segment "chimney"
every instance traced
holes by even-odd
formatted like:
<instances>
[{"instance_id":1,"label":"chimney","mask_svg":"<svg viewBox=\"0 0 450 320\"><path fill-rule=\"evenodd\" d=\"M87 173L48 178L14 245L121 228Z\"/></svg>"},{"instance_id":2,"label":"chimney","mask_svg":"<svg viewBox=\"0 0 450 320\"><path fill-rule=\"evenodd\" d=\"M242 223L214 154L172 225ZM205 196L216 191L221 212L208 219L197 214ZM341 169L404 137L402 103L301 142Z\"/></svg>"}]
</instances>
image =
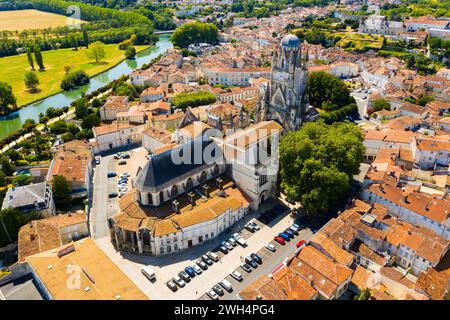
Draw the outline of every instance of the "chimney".
<instances>
[{"instance_id":1,"label":"chimney","mask_svg":"<svg viewBox=\"0 0 450 320\"><path fill-rule=\"evenodd\" d=\"M32 233L30 235L30 241L34 241L35 239L35 235L36 234Z\"/></svg>"},{"instance_id":2,"label":"chimney","mask_svg":"<svg viewBox=\"0 0 450 320\"><path fill-rule=\"evenodd\" d=\"M208 192L209 186L205 184L202 186L204 194L208 197L209 197L209 190Z\"/></svg>"},{"instance_id":3,"label":"chimney","mask_svg":"<svg viewBox=\"0 0 450 320\"><path fill-rule=\"evenodd\" d=\"M217 186L221 191L222 189L222 184L223 180L219 177L216 179Z\"/></svg>"},{"instance_id":4,"label":"chimney","mask_svg":"<svg viewBox=\"0 0 450 320\"><path fill-rule=\"evenodd\" d=\"M262 300L262 296L258 294L256 297L256 300Z\"/></svg>"},{"instance_id":5,"label":"chimney","mask_svg":"<svg viewBox=\"0 0 450 320\"><path fill-rule=\"evenodd\" d=\"M177 200L173 200L172 202L172 206L173 210L177 213L179 213L179 207L178 209L179 203Z\"/></svg>"},{"instance_id":6,"label":"chimney","mask_svg":"<svg viewBox=\"0 0 450 320\"><path fill-rule=\"evenodd\" d=\"M407 203L409 203L408 199L408 195L402 195L402 202L409 204Z\"/></svg>"},{"instance_id":7,"label":"chimney","mask_svg":"<svg viewBox=\"0 0 450 320\"><path fill-rule=\"evenodd\" d=\"M195 205L194 198L194 193L192 192L190 192L188 193L189 203L193 206Z\"/></svg>"}]
</instances>

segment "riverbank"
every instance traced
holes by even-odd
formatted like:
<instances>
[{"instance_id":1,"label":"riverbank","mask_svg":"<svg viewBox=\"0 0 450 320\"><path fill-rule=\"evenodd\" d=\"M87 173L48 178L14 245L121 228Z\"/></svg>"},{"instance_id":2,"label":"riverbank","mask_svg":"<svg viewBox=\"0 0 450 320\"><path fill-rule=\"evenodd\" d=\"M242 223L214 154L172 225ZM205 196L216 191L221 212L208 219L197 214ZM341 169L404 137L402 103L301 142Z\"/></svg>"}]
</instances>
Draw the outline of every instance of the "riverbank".
<instances>
[{"instance_id":1,"label":"riverbank","mask_svg":"<svg viewBox=\"0 0 450 320\"><path fill-rule=\"evenodd\" d=\"M113 68L125 60L124 51L120 50L117 44L105 45L105 51L106 55L102 62L98 64L92 62L86 55L86 48L81 48L76 51L69 49L64 49L42 52L44 64L47 69L43 72L35 71L40 83L38 87L40 91L34 94L28 93L25 86L24 79L25 73L30 70L26 54L0 58L0 81L6 82L12 86L13 92L17 99L18 109L60 93L64 91L60 87L60 83L65 75L64 66L68 65L72 66L72 71L82 70L86 72L90 78L105 72ZM149 44L142 46L135 46L138 53L150 48Z\"/></svg>"}]
</instances>

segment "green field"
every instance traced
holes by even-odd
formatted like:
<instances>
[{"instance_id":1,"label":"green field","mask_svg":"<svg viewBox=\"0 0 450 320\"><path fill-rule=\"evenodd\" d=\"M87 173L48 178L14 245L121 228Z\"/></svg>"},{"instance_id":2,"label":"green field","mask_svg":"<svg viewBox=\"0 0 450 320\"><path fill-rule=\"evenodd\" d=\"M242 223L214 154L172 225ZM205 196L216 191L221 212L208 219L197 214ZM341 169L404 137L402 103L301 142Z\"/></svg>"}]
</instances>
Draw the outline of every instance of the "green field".
<instances>
[{"instance_id":1,"label":"green field","mask_svg":"<svg viewBox=\"0 0 450 320\"><path fill-rule=\"evenodd\" d=\"M383 37L379 35L360 34L356 33L337 33L334 35L338 35L342 37L340 41L336 43L337 46L345 48L350 45L351 49L354 50L377 49L381 49L383 42Z\"/></svg>"},{"instance_id":2,"label":"green field","mask_svg":"<svg viewBox=\"0 0 450 320\"><path fill-rule=\"evenodd\" d=\"M83 70L91 77L111 68L116 65L124 59L124 51L118 49L118 44L112 44L110 45L105 45L106 56L101 63L97 64L86 56L84 48L74 51L71 49L65 49L42 52L44 64L47 70L43 72L35 71L38 77L40 83L38 87L41 90L37 93L32 94L26 91L24 80L25 73L30 70L26 54L8 57L0 58L0 81L9 83L12 87L17 100L18 106L23 106L46 97L57 93L61 91L60 84L65 75L64 67L67 63L72 66L72 71ZM135 46L138 53L149 46Z\"/></svg>"}]
</instances>

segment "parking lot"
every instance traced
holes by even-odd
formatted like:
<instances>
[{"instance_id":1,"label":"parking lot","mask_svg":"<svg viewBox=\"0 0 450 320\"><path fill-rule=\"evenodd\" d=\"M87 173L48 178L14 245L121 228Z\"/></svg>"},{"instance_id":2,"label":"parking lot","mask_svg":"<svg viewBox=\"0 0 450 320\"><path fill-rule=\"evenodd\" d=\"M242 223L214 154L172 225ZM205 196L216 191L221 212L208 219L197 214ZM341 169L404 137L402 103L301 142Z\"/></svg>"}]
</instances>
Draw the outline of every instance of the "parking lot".
<instances>
[{"instance_id":1,"label":"parking lot","mask_svg":"<svg viewBox=\"0 0 450 320\"><path fill-rule=\"evenodd\" d=\"M238 269L244 258L252 253L260 253L264 262L262 266L251 273L251 277L255 277L259 274L270 273L272 265L280 264L289 252L295 252L296 239L291 240L284 248L277 250L277 254L272 257L270 252L260 251L264 246L272 240L275 235L284 230L293 223L293 217L287 212L273 217L273 220L265 224L260 221L256 222L261 229L253 233L243 229L245 225L255 215L249 215L246 220L236 224L231 231L201 245L187 249L179 253L160 257L142 256L116 251L107 237L97 240L98 244L108 255L135 283L150 299L199 299L209 290L221 280L227 277L231 271ZM166 282L170 280L186 267L191 266L204 254L209 251L214 251L221 258L200 275L194 276L186 286L173 292L167 287ZM226 255L217 251L220 242L227 239L234 233L238 231L247 242L246 248L238 245ZM156 276L156 282L151 282L141 274L141 270L144 265L150 266ZM241 271L245 281L250 278ZM235 296L224 296L224 298L235 299ZM273 206L274 200L266 205Z\"/></svg>"}]
</instances>

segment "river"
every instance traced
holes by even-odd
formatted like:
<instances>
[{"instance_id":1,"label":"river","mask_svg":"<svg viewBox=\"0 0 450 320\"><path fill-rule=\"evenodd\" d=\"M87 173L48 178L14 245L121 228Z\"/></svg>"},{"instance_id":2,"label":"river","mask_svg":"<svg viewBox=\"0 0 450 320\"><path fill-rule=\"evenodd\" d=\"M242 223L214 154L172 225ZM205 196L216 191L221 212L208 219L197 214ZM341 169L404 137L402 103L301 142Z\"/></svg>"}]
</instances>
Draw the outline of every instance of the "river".
<instances>
[{"instance_id":1,"label":"river","mask_svg":"<svg viewBox=\"0 0 450 320\"><path fill-rule=\"evenodd\" d=\"M38 122L40 113L45 113L49 107L60 108L65 106L69 106L71 102L79 98L82 92L90 93L95 90L118 78L123 75L127 75L139 68L144 64L150 62L151 60L172 47L170 40L170 34L160 34L158 42L153 46L137 54L136 59L132 60L124 60L116 66L98 75L91 78L89 84L76 88L75 90L62 92L26 106L22 108L18 111L19 116L8 120L0 120L0 138L4 138L10 133L19 129L27 119L32 119Z\"/></svg>"}]
</instances>

